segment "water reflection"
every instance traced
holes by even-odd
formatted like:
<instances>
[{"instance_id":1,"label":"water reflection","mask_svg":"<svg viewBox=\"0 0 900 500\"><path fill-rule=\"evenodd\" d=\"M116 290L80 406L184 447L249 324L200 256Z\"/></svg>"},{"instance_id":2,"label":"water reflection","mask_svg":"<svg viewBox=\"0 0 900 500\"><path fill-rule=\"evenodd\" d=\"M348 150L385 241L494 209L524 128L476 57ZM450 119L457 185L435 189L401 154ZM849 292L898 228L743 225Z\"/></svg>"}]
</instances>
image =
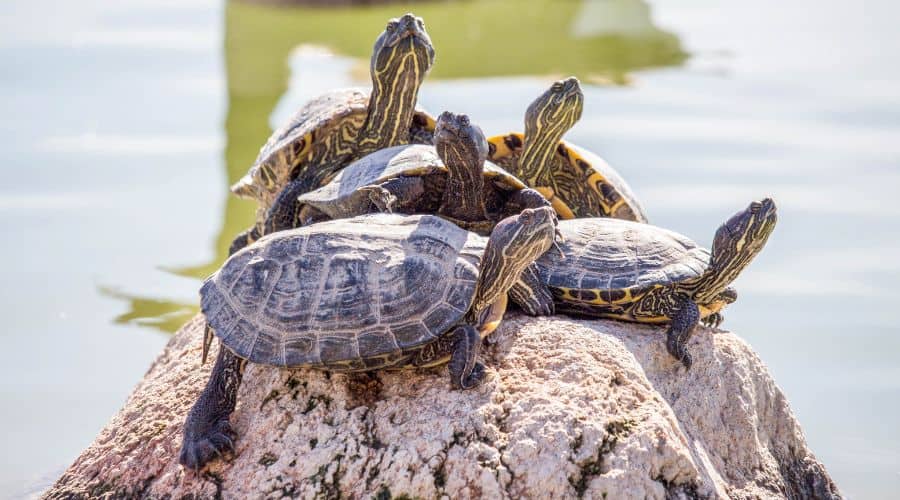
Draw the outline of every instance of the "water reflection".
<instances>
[{"instance_id":1,"label":"water reflection","mask_svg":"<svg viewBox=\"0 0 900 500\"><path fill-rule=\"evenodd\" d=\"M112 320L117 324L133 324L158 330L167 333L175 332L200 310L195 302L188 303L171 300L150 298L129 294L115 288L101 286L97 288L101 295L126 302L128 306L128 312L117 316Z\"/></svg>"}]
</instances>

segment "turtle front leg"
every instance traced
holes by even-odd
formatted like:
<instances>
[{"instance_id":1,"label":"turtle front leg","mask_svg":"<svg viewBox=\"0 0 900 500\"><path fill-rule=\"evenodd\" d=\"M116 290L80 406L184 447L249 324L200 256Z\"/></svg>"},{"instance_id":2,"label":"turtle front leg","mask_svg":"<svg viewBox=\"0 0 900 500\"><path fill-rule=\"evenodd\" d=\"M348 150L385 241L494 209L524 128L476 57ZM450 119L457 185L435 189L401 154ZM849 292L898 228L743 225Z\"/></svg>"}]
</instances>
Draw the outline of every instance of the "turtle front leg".
<instances>
[{"instance_id":1,"label":"turtle front leg","mask_svg":"<svg viewBox=\"0 0 900 500\"><path fill-rule=\"evenodd\" d=\"M539 273L535 264L531 264L522 272L518 280L513 284L508 293L510 299L515 303L527 314L533 316L547 316L555 314L555 307L552 294L549 289L541 280Z\"/></svg>"},{"instance_id":2,"label":"turtle front leg","mask_svg":"<svg viewBox=\"0 0 900 500\"><path fill-rule=\"evenodd\" d=\"M211 460L226 451L233 451L235 434L229 423L229 417L235 408L238 389L240 385L246 361L236 356L224 346L221 346L208 383L189 413L184 425L183 442L178 462L190 469L198 470Z\"/></svg>"},{"instance_id":3,"label":"turtle front leg","mask_svg":"<svg viewBox=\"0 0 900 500\"><path fill-rule=\"evenodd\" d=\"M682 362L688 370L692 364L692 356L687 352L686 345L694 329L699 322L700 316L700 312L696 303L687 297L678 302L676 311L671 316L671 324L667 334L667 349L670 354L678 360Z\"/></svg>"},{"instance_id":4,"label":"turtle front leg","mask_svg":"<svg viewBox=\"0 0 900 500\"><path fill-rule=\"evenodd\" d=\"M417 201L419 201L425 192L424 182L421 177L398 177L376 185L365 186L359 189L361 192L368 193L368 200L381 212L391 213L398 207L402 208L415 206Z\"/></svg>"},{"instance_id":5,"label":"turtle front leg","mask_svg":"<svg viewBox=\"0 0 900 500\"><path fill-rule=\"evenodd\" d=\"M537 191L530 188L526 188L513 193L507 201L503 208L503 217L517 215L526 209L531 208L550 207L551 203L542 195Z\"/></svg>"},{"instance_id":6,"label":"turtle front leg","mask_svg":"<svg viewBox=\"0 0 900 500\"><path fill-rule=\"evenodd\" d=\"M298 200L299 196L307 192L309 189L307 184L299 180L294 180L287 184L277 197L268 211L263 226L264 234L271 234L278 231L296 228L301 226L301 222L300 213L303 206Z\"/></svg>"},{"instance_id":7,"label":"turtle front leg","mask_svg":"<svg viewBox=\"0 0 900 500\"><path fill-rule=\"evenodd\" d=\"M458 389L470 389L480 384L485 376L485 366L477 361L482 339L477 329L470 325L457 326L451 334L453 342L453 348L449 365L449 370L453 386Z\"/></svg>"},{"instance_id":8,"label":"turtle front leg","mask_svg":"<svg viewBox=\"0 0 900 500\"><path fill-rule=\"evenodd\" d=\"M258 227L255 226L242 232L237 235L232 242L229 248L228 255L230 256L257 240L261 237L261 233Z\"/></svg>"}]
</instances>

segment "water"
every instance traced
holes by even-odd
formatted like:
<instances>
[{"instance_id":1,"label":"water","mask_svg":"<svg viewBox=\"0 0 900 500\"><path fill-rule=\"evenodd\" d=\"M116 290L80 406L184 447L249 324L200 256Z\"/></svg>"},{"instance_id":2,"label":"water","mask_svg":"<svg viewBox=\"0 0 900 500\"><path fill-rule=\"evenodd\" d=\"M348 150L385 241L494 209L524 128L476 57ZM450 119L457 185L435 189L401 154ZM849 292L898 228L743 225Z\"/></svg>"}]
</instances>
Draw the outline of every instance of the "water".
<instances>
[{"instance_id":1,"label":"water","mask_svg":"<svg viewBox=\"0 0 900 500\"><path fill-rule=\"evenodd\" d=\"M900 246L900 90L900 41L894 24L900 9L890 2L752 2L604 0L587 1L489 0L418 5L438 50L436 65L419 98L427 110L467 112L490 134L520 129L525 106L555 77L575 74L586 83L585 117L566 138L598 152L621 171L643 201L653 221L709 245L716 226L752 199L772 194L780 205L780 222L765 251L736 283L742 297L728 311L726 325L753 344L787 394L812 448L846 494L855 498L889 498L900 485L900 433L894 423L900 412L900 313L897 308ZM0 249L5 283L0 302L7 324L1 337L7 354L0 379L5 450L0 465L0 496L26 495L53 480L90 441L120 406L173 331L196 310L198 280L219 265L232 235L252 221L253 206L228 195L227 186L243 174L272 128L310 97L334 85L365 85L366 60L373 40L387 18L405 12L405 6L330 10L284 10L200 0L152 0L59 2L14 0L0 8L0 144L3 148L0 219L9 243Z\"/></svg>"}]
</instances>

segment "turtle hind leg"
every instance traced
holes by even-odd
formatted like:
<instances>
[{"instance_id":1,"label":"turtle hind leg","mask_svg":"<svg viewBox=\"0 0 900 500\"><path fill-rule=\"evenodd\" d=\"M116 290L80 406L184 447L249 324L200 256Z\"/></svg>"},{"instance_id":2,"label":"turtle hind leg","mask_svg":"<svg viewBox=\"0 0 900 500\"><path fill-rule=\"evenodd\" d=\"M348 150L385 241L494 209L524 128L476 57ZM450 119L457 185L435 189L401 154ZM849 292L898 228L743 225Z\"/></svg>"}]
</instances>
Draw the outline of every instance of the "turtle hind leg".
<instances>
[{"instance_id":1,"label":"turtle hind leg","mask_svg":"<svg viewBox=\"0 0 900 500\"><path fill-rule=\"evenodd\" d=\"M453 386L458 389L472 389L481 383L485 375L485 367L477 359L481 344L481 337L477 329L470 325L460 325L452 332L453 342L453 348L449 365L449 370Z\"/></svg>"},{"instance_id":2,"label":"turtle hind leg","mask_svg":"<svg viewBox=\"0 0 900 500\"><path fill-rule=\"evenodd\" d=\"M724 320L724 315L720 312L710 314L706 317L701 320L701 323L705 326L712 328L718 329Z\"/></svg>"},{"instance_id":3,"label":"turtle hind leg","mask_svg":"<svg viewBox=\"0 0 900 500\"><path fill-rule=\"evenodd\" d=\"M183 440L179 461L182 465L190 469L198 470L211 460L227 451L233 452L235 435L229 423L229 416L234 410L244 368L246 361L232 354L225 346L221 346L207 385L192 408L184 425Z\"/></svg>"},{"instance_id":4,"label":"turtle hind leg","mask_svg":"<svg viewBox=\"0 0 900 500\"><path fill-rule=\"evenodd\" d=\"M700 312L696 302L687 298L683 298L678 304L676 311L671 316L671 324L667 333L667 349L669 353L683 364L689 370L692 364L692 356L687 352L686 345L693 331L699 322L700 316Z\"/></svg>"}]
</instances>

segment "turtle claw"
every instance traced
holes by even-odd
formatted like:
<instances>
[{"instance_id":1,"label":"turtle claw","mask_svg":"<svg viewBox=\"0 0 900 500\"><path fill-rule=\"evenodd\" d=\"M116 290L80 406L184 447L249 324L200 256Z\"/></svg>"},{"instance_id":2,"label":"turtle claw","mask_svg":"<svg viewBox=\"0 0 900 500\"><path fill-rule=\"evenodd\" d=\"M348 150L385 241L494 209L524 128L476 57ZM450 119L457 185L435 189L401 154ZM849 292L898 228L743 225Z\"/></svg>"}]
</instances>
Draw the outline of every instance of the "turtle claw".
<instances>
[{"instance_id":1,"label":"turtle claw","mask_svg":"<svg viewBox=\"0 0 900 500\"><path fill-rule=\"evenodd\" d=\"M724 316L720 313L712 313L701 321L704 326L711 328L718 329L724 320Z\"/></svg>"},{"instance_id":2,"label":"turtle claw","mask_svg":"<svg viewBox=\"0 0 900 500\"><path fill-rule=\"evenodd\" d=\"M189 469L197 471L212 460L226 453L234 453L235 449L234 441L235 434L226 418L210 425L198 425L189 421L186 425L182 447L179 457L179 463Z\"/></svg>"},{"instance_id":3,"label":"turtle claw","mask_svg":"<svg viewBox=\"0 0 900 500\"><path fill-rule=\"evenodd\" d=\"M687 352L686 346L673 339L669 339L667 342L667 349L671 356L682 363L688 371L691 367L693 362L691 354Z\"/></svg>"},{"instance_id":4,"label":"turtle claw","mask_svg":"<svg viewBox=\"0 0 900 500\"><path fill-rule=\"evenodd\" d=\"M393 209L398 200L392 193L383 187L375 185L377 186L365 186L359 190L368 194L368 198L379 211L383 213L393 213Z\"/></svg>"},{"instance_id":5,"label":"turtle claw","mask_svg":"<svg viewBox=\"0 0 900 500\"><path fill-rule=\"evenodd\" d=\"M471 373L467 376L459 388L464 390L473 388L481 384L484 379L486 374L485 369L485 365L479 362L476 362L472 369Z\"/></svg>"}]
</instances>

